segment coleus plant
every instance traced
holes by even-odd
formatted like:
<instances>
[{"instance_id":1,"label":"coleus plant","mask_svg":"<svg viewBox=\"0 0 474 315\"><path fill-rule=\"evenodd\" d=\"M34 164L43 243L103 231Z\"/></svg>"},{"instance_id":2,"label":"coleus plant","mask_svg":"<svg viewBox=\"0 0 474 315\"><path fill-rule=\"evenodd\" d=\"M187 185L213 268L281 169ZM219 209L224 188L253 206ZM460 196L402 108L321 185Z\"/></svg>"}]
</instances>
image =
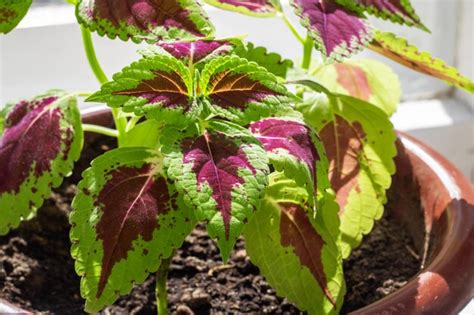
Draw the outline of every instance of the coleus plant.
<instances>
[{"instance_id":1,"label":"coleus plant","mask_svg":"<svg viewBox=\"0 0 474 315\"><path fill-rule=\"evenodd\" d=\"M204 222L211 237L215 238L225 263L237 238L244 234L248 255L275 290L302 310L312 314L331 314L339 312L345 292L342 263L382 215L394 165L396 135L390 122L400 98L400 87L397 77L387 66L372 60L346 60L366 47L412 69L438 78L470 92L474 92L474 84L452 68L393 34L373 29L366 18L370 15L427 31L408 0L291 0L292 4L308 34L304 38L292 24L277 0L206 0L211 5L251 16L282 18L305 49L301 66L238 38L215 39L213 26L197 0L151 0L145 1L67 0L75 6L90 64L101 85L97 93L71 93L55 90L4 107L0 112L0 234L5 234L33 216L48 195L71 171L81 152L84 130L117 138L118 147L96 158L84 173L72 206L70 235L77 273L82 277L81 292L86 301L85 311L96 312L131 290L133 284L143 282L150 273L157 272L157 309L160 314L167 313L166 290L167 268L174 252L199 222ZM112 38L150 43L150 48L142 51L143 58L126 67L109 81L101 69L93 48L90 31ZM112 110L116 129L81 123L77 97L87 97L86 101L106 103ZM32 0L7 0L0 3L0 33L9 33L28 11ZM316 48L324 60L315 66L311 56Z\"/></svg>"}]
</instances>

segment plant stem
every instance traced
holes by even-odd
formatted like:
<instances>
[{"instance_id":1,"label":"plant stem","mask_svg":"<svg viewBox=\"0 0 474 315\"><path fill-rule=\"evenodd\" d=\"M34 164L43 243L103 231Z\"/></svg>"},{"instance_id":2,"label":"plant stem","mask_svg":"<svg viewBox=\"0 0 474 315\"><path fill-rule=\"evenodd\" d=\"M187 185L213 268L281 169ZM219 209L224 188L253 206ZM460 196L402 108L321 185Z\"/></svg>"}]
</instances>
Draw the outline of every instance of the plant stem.
<instances>
[{"instance_id":1,"label":"plant stem","mask_svg":"<svg viewBox=\"0 0 474 315\"><path fill-rule=\"evenodd\" d=\"M91 68L93 72L100 84L107 83L108 79L99 63L94 47L91 34L89 30L83 26L81 26L82 37L84 46L85 52ZM112 112L115 124L118 131L118 143L119 148L125 136L127 121L125 117L120 117L120 109L116 108L112 108Z\"/></svg>"},{"instance_id":2,"label":"plant stem","mask_svg":"<svg viewBox=\"0 0 474 315\"><path fill-rule=\"evenodd\" d=\"M305 44L305 40L304 39L298 32L292 23L284 12L282 11L280 15L287 26L295 37L300 43L304 45Z\"/></svg>"},{"instance_id":3,"label":"plant stem","mask_svg":"<svg viewBox=\"0 0 474 315\"><path fill-rule=\"evenodd\" d=\"M91 132L100 134L112 137L118 137L118 131L114 129L104 127L96 125L90 124L83 124L82 126L84 131L87 132Z\"/></svg>"},{"instance_id":4,"label":"plant stem","mask_svg":"<svg viewBox=\"0 0 474 315\"><path fill-rule=\"evenodd\" d=\"M101 67L97 58L92 40L91 34L89 30L83 26L81 26L82 37L85 50L88 61L93 72L100 84L107 83L108 79Z\"/></svg>"},{"instance_id":5,"label":"plant stem","mask_svg":"<svg viewBox=\"0 0 474 315\"><path fill-rule=\"evenodd\" d=\"M167 315L168 313L167 287L166 282L167 284L168 273L169 267L172 257L162 260L159 268L156 274L156 293L157 311L158 315Z\"/></svg>"},{"instance_id":6,"label":"plant stem","mask_svg":"<svg viewBox=\"0 0 474 315\"><path fill-rule=\"evenodd\" d=\"M314 43L313 39L308 34L306 39L304 43L303 52L303 58L301 67L306 70L310 68L311 62L312 54Z\"/></svg>"},{"instance_id":7,"label":"plant stem","mask_svg":"<svg viewBox=\"0 0 474 315\"><path fill-rule=\"evenodd\" d=\"M126 132L127 132L133 128L134 128L137 123L142 117L143 116L133 116L128 122L126 128Z\"/></svg>"}]
</instances>

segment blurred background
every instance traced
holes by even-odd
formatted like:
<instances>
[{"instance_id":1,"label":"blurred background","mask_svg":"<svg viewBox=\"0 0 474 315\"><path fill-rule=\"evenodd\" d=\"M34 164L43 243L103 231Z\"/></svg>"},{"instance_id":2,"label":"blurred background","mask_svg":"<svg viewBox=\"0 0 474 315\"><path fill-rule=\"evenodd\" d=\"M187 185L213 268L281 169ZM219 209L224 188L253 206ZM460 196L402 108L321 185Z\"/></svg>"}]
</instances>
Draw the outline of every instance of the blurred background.
<instances>
[{"instance_id":1,"label":"blurred background","mask_svg":"<svg viewBox=\"0 0 474 315\"><path fill-rule=\"evenodd\" d=\"M0 107L6 103L33 96L52 88L58 88L74 91L96 91L99 86L89 67L83 50L80 31L75 19L74 8L60 0L34 0L33 7L17 29L6 36L0 36ZM400 77L403 90L403 99L398 111L392 119L397 129L407 131L435 148L453 162L474 182L474 97L454 89L442 82L414 72L368 52L363 52L355 58L375 58L393 67ZM470 78L474 78L474 45L473 38L474 0L412 0L413 5L425 25L431 30L432 34L373 19L375 26L381 29L395 32L423 50L428 50L435 56L443 59L449 64L457 67ZM279 53L285 57L298 59L302 52L302 48L279 18L258 19L220 10L206 5L206 9L215 25L219 37L248 34L248 40ZM114 41L94 35L98 55L106 72L110 76L141 56L135 52L140 46L130 42ZM285 10L293 19L294 24L299 25L287 1L283 0Z\"/></svg>"}]
</instances>

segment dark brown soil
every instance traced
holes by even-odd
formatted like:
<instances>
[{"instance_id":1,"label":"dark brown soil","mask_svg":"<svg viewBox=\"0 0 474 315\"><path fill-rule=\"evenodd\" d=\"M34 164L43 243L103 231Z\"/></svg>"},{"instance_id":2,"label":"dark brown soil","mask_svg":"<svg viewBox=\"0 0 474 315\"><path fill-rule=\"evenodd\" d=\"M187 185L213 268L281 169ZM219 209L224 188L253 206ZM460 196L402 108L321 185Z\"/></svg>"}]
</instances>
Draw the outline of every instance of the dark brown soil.
<instances>
[{"instance_id":1,"label":"dark brown soil","mask_svg":"<svg viewBox=\"0 0 474 315\"><path fill-rule=\"evenodd\" d=\"M98 142L94 150L90 149L78 163L74 174L46 200L35 219L21 224L20 228L0 239L0 297L18 304L25 309L46 314L81 314L83 305L79 290L79 280L74 271L73 262L69 254L69 229L67 218L80 173L88 166L88 160L111 147L112 143ZM223 265L216 246L199 226L188 238L172 260L168 285L170 312L179 314L246 313L299 314L298 310L285 300L276 296L274 291L259 274L258 268L251 263L246 255L243 239L239 240L228 265ZM374 230L344 264L348 292L342 314L371 303L403 286L419 270L419 261L413 243L402 226L398 225L387 210L386 216L376 223ZM135 287L131 294L118 300L115 305L105 309L102 314L157 314L154 299L154 276L150 275L144 284Z\"/></svg>"}]
</instances>

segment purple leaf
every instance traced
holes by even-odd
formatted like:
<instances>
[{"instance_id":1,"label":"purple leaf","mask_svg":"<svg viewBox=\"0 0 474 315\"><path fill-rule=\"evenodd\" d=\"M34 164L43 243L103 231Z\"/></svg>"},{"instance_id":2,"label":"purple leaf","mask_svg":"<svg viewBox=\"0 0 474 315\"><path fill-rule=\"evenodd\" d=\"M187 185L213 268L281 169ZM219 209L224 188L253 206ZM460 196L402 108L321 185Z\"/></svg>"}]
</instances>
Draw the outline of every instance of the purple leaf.
<instances>
[{"instance_id":1,"label":"purple leaf","mask_svg":"<svg viewBox=\"0 0 474 315\"><path fill-rule=\"evenodd\" d=\"M140 236L146 243L152 239L154 230L158 228L157 216L166 214L170 209L170 197L166 180L162 177L154 178L153 166L145 163L141 168L127 167L119 167L108 174L109 179L97 197L96 202L102 210L102 216L96 227L98 239L102 240L104 253L100 278L98 286L97 298L101 295L114 265L121 260L126 258L132 247L132 242Z\"/></svg>"},{"instance_id":2,"label":"purple leaf","mask_svg":"<svg viewBox=\"0 0 474 315\"><path fill-rule=\"evenodd\" d=\"M255 175L256 171L247 158L247 154L235 143L223 134L211 132L207 132L196 139L185 139L183 142L183 163L190 163L193 165L192 170L196 175L198 190L205 184L209 185L212 191L212 198L215 200L217 209L221 214L224 224L226 238L229 238L230 225L230 221L232 213L231 207L232 199L231 193L234 187L244 183L244 179L239 174L239 170L243 168L250 170L251 173Z\"/></svg>"},{"instance_id":3,"label":"purple leaf","mask_svg":"<svg viewBox=\"0 0 474 315\"><path fill-rule=\"evenodd\" d=\"M158 46L162 48L172 55L177 59L188 60L194 63L196 63L209 56L210 55L214 56L228 53L232 48L229 42L225 41L215 40L211 41L201 40L191 42L181 42L163 43L159 43Z\"/></svg>"},{"instance_id":4,"label":"purple leaf","mask_svg":"<svg viewBox=\"0 0 474 315\"><path fill-rule=\"evenodd\" d=\"M311 136L311 130L301 122L283 119L268 118L252 123L249 128L254 135L263 145L265 149L270 155L270 160L279 168L287 169L291 179L292 178L304 177L304 171L310 174L309 182L304 179L316 190L316 162L320 159ZM298 166L294 166L284 158L288 156L297 163L304 165L306 169L302 171L298 170Z\"/></svg>"},{"instance_id":5,"label":"purple leaf","mask_svg":"<svg viewBox=\"0 0 474 315\"><path fill-rule=\"evenodd\" d=\"M204 0L209 4L217 7L222 9L236 12L248 15L259 16L272 16L276 14L280 10L276 7L275 2L269 0Z\"/></svg>"},{"instance_id":6,"label":"purple leaf","mask_svg":"<svg viewBox=\"0 0 474 315\"><path fill-rule=\"evenodd\" d=\"M61 154L62 132L60 126L60 122L62 114L60 108L49 108L48 106L54 103L59 98L56 96L51 96L30 102L23 101L16 105L7 117L5 123L6 130L1 139L0 146L0 194L8 192L18 192L22 183L28 178L33 166L33 172L36 177L51 170L51 161ZM65 148L64 153L67 154L69 148ZM38 145L38 143L43 143L43 145Z\"/></svg>"},{"instance_id":7,"label":"purple leaf","mask_svg":"<svg viewBox=\"0 0 474 315\"><path fill-rule=\"evenodd\" d=\"M23 101L8 109L8 113L4 119L3 130L0 134L0 235L10 227L17 226L21 218L27 216L38 207L49 194L52 187L57 187L65 176L72 170L73 162L78 158L82 142L82 131L79 113L76 100L73 96L69 96L62 92L57 91L40 96L28 101Z\"/></svg>"},{"instance_id":8,"label":"purple leaf","mask_svg":"<svg viewBox=\"0 0 474 315\"><path fill-rule=\"evenodd\" d=\"M257 140L245 129L231 123L216 120L208 123L210 127L201 132L188 131L187 135L182 136L172 135L162 137L174 142L169 148L174 153L168 154L168 174L171 179L175 180L177 189L187 197L195 211L198 219L208 221L208 229L211 236L217 238L223 259L227 259L235 241L242 231L244 225L253 213L266 183L266 175L268 171L268 160L264 151L259 145ZM171 140L172 137L184 137L180 139ZM163 147L169 147L164 142Z\"/></svg>"},{"instance_id":9,"label":"purple leaf","mask_svg":"<svg viewBox=\"0 0 474 315\"><path fill-rule=\"evenodd\" d=\"M392 21L409 25L415 25L423 29L425 29L415 11L411 5L409 0L337 0L338 3L350 9L358 11L365 11L376 16L384 19L388 19Z\"/></svg>"},{"instance_id":10,"label":"purple leaf","mask_svg":"<svg viewBox=\"0 0 474 315\"><path fill-rule=\"evenodd\" d=\"M368 44L372 37L371 29L359 14L349 11L335 2L335 0L291 0L296 12L301 19L302 25L306 27L316 43L316 46L323 54L331 59L339 60L345 57L349 57L363 48Z\"/></svg>"},{"instance_id":11,"label":"purple leaf","mask_svg":"<svg viewBox=\"0 0 474 315\"><path fill-rule=\"evenodd\" d=\"M157 270L162 259L170 257L175 249L180 247L185 237L193 228L195 221L190 209L185 207L182 198L164 176L163 158L157 150L140 147L128 147L111 150L92 161L91 167L83 173L83 179L78 186L78 192L72 204L73 208L70 218L72 226L70 235L73 246L71 252L76 261L76 270L82 278L81 294L86 300L86 311L94 313L116 300L119 295L131 290L133 284L143 282L149 274Z\"/></svg>"},{"instance_id":12,"label":"purple leaf","mask_svg":"<svg viewBox=\"0 0 474 315\"><path fill-rule=\"evenodd\" d=\"M141 41L145 39L155 41L162 39L194 38L211 35L213 32L213 28L201 7L195 0L116 0L112 1L106 0L80 0L77 5L77 14L79 22L91 30L96 31L101 35L107 34L111 38L118 37L123 40L127 40L131 38L135 41Z\"/></svg>"}]
</instances>

